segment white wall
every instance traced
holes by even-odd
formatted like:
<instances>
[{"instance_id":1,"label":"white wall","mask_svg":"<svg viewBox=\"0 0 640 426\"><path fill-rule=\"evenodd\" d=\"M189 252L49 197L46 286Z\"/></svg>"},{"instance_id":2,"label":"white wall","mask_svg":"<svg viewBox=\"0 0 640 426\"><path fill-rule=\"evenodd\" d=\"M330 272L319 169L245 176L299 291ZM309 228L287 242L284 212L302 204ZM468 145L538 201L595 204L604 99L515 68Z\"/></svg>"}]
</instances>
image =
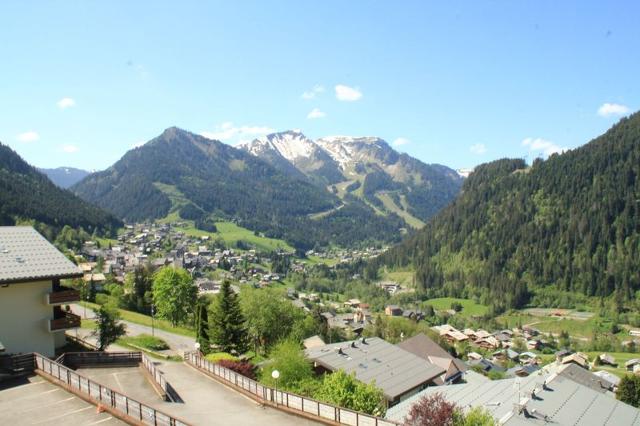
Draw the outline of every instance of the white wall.
<instances>
[{"instance_id":1,"label":"white wall","mask_svg":"<svg viewBox=\"0 0 640 426\"><path fill-rule=\"evenodd\" d=\"M16 353L37 352L47 356L53 356L55 352L55 334L64 332L53 333L48 331L47 321L53 318L53 307L46 304L45 295L52 290L52 281L11 284L7 287L0 287L0 340L5 348L5 353Z\"/></svg>"}]
</instances>

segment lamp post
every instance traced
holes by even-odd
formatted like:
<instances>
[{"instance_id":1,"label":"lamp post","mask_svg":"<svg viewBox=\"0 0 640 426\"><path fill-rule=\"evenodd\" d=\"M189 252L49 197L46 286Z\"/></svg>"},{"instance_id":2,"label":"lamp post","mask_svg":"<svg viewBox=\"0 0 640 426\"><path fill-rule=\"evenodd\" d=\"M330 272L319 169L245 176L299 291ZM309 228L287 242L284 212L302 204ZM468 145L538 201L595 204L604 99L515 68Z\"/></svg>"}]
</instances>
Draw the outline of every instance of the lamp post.
<instances>
[{"instance_id":1,"label":"lamp post","mask_svg":"<svg viewBox=\"0 0 640 426\"><path fill-rule=\"evenodd\" d=\"M275 381L275 399L276 407L278 406L277 391L277 385L278 379L280 376L280 372L277 370L273 370L271 374L272 377Z\"/></svg>"},{"instance_id":2,"label":"lamp post","mask_svg":"<svg viewBox=\"0 0 640 426\"><path fill-rule=\"evenodd\" d=\"M201 346L199 342L195 342L194 346L197 352L200 353L200 348Z\"/></svg>"},{"instance_id":3,"label":"lamp post","mask_svg":"<svg viewBox=\"0 0 640 426\"><path fill-rule=\"evenodd\" d=\"M153 338L155 336L154 329L154 317L155 305L153 304L151 304L151 322L152 334Z\"/></svg>"}]
</instances>

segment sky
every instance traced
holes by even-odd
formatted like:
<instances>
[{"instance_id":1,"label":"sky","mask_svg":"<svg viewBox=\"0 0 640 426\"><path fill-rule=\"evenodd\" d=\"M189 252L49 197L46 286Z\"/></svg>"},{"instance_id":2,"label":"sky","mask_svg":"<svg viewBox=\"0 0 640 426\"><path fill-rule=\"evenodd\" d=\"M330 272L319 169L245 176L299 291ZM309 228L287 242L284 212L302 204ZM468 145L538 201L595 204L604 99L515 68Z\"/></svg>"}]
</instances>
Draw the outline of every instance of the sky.
<instances>
[{"instance_id":1,"label":"sky","mask_svg":"<svg viewBox=\"0 0 640 426\"><path fill-rule=\"evenodd\" d=\"M0 139L37 167L71 166L96 171L110 166L128 150L159 135L165 128L176 126L233 144L275 131L299 129L312 139L330 135L379 136L400 150L429 163L439 163L458 169L505 157L532 159L580 146L607 130L622 117L640 109L640 1L387 1L179 1L40 1L1 2L0 8Z\"/></svg>"}]
</instances>

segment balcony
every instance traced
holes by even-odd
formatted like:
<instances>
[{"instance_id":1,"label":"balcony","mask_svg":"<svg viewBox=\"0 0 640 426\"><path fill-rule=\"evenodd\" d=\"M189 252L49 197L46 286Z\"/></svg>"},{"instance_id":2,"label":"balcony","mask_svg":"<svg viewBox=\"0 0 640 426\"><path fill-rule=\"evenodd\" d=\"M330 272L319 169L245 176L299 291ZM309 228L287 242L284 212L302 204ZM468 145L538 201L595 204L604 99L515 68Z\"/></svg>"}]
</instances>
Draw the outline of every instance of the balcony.
<instances>
[{"instance_id":1,"label":"balcony","mask_svg":"<svg viewBox=\"0 0 640 426\"><path fill-rule=\"evenodd\" d=\"M68 329L80 327L81 323L81 317L69 312L65 312L63 316L49 321L49 331L60 331Z\"/></svg>"},{"instance_id":2,"label":"balcony","mask_svg":"<svg viewBox=\"0 0 640 426\"><path fill-rule=\"evenodd\" d=\"M60 287L60 290L51 292L47 294L46 301L47 305L57 305L70 303L75 302L80 300L80 295L79 291L65 287Z\"/></svg>"}]
</instances>

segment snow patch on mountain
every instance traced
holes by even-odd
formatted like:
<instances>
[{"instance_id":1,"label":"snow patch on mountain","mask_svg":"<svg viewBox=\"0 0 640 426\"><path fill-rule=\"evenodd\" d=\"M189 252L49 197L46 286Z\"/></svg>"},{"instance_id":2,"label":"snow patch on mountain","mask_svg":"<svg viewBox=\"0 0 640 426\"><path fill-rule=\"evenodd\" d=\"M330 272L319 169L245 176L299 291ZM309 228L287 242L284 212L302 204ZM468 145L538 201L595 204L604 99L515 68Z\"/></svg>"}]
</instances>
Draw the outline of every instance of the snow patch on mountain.
<instances>
[{"instance_id":1,"label":"snow patch on mountain","mask_svg":"<svg viewBox=\"0 0 640 426\"><path fill-rule=\"evenodd\" d=\"M270 134L247 143L239 145L240 147L257 156L268 150L275 150L290 162L294 162L300 158L307 158L311 157L314 151L318 149L317 145L298 130L292 130L284 132Z\"/></svg>"}]
</instances>

